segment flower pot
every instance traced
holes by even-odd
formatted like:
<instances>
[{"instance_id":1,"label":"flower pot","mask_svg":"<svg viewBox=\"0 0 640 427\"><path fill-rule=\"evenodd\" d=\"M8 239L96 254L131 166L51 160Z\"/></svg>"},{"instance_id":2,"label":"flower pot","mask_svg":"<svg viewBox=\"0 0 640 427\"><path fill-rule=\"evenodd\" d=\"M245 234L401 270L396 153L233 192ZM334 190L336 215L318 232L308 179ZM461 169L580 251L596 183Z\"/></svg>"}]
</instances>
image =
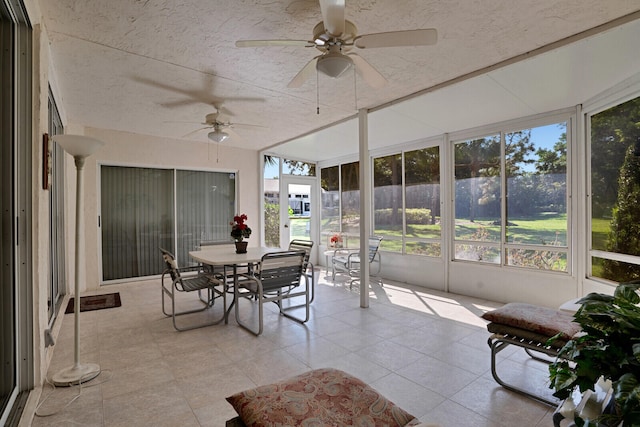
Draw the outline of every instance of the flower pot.
<instances>
[{"instance_id":1,"label":"flower pot","mask_svg":"<svg viewBox=\"0 0 640 427\"><path fill-rule=\"evenodd\" d=\"M235 242L236 252L236 253L240 254L245 253L247 252L247 248L248 242L244 241L239 241L241 242Z\"/></svg>"}]
</instances>

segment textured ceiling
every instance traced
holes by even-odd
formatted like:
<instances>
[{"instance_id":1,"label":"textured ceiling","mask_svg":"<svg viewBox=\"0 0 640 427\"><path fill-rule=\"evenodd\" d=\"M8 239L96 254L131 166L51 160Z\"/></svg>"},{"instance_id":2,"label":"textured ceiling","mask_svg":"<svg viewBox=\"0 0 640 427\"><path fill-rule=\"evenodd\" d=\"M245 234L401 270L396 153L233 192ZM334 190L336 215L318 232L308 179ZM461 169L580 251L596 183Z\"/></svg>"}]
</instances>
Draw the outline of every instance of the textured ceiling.
<instances>
[{"instance_id":1,"label":"textured ceiling","mask_svg":"<svg viewBox=\"0 0 640 427\"><path fill-rule=\"evenodd\" d=\"M335 80L322 75L293 90L286 85L317 52L314 48L294 47L236 48L236 39L311 39L313 26L322 20L318 0L145 0L40 0L43 22L49 35L60 106L71 124L183 139L206 140L206 131L192 133L217 104L223 106L223 120L263 127L237 126L233 129L239 136L224 143L257 150L304 136L298 141L316 144L317 153L291 147L292 156L310 160L326 159L327 153L347 154L347 150L328 149L308 133L353 116L359 108L373 108L513 58L639 11L640 2L633 0L441 0L347 0L346 17L357 25L359 34L419 28L436 28L439 36L436 46L371 49L358 52L387 78L389 83L381 89L372 89L351 73ZM542 55L548 62L496 69L489 74L429 94L419 105L408 102L371 115L375 135L383 135L386 142L402 128L407 130L403 140L455 130L457 124L425 120L417 112L425 109L450 116L466 111L484 112L488 106L478 100L503 99L510 112L525 115L539 112L534 100L519 98L539 95L541 87L520 96L517 92L528 69L534 77L560 61L561 71L575 73L575 63L564 63L566 55L555 57L553 51ZM636 19L632 33L607 31L623 39L614 46L624 58L632 48L631 69L619 70L615 76L607 76L607 84L638 72L637 38L629 40L630 34L638 34ZM353 141L353 123L348 122L326 135L326 144L346 137ZM583 78L597 86L602 77L591 73ZM581 43L587 55L592 53L585 38ZM558 95L551 86L548 96Z\"/></svg>"}]
</instances>

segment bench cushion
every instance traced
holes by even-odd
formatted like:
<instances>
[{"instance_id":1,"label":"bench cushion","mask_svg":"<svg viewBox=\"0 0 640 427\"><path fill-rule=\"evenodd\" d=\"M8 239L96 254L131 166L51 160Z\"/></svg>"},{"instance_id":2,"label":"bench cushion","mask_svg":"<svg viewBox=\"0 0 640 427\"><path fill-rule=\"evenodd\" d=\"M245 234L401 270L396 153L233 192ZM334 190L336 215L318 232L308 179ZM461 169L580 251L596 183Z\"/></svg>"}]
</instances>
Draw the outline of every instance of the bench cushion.
<instances>
[{"instance_id":1,"label":"bench cushion","mask_svg":"<svg viewBox=\"0 0 640 427\"><path fill-rule=\"evenodd\" d=\"M523 303L509 303L497 309L485 313L481 316L486 320L499 325L504 325L523 330L532 332L547 338L547 339L561 332L560 339L566 341L570 339L581 330L579 324L573 322L573 316L565 312L544 307Z\"/></svg>"},{"instance_id":2,"label":"bench cushion","mask_svg":"<svg viewBox=\"0 0 640 427\"><path fill-rule=\"evenodd\" d=\"M327 368L313 370L278 383L261 386L232 395L226 399L234 408L246 426L322 425L393 426L401 426L418 424L419 420L400 408L362 381L340 370Z\"/></svg>"}]
</instances>

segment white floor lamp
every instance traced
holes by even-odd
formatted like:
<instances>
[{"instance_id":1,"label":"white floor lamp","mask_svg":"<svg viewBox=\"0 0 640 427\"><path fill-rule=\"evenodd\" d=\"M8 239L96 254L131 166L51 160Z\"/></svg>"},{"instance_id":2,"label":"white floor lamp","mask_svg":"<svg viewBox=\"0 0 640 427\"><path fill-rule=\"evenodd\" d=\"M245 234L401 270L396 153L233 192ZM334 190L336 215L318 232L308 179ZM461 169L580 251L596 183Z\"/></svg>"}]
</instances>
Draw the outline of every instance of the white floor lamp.
<instances>
[{"instance_id":1,"label":"white floor lamp","mask_svg":"<svg viewBox=\"0 0 640 427\"><path fill-rule=\"evenodd\" d=\"M83 186L82 172L86 158L94 153L103 146L104 142L88 137L76 135L57 135L52 138L68 153L74 157L76 169L76 224L75 247L75 272L74 305L75 334L74 345L74 365L60 371L53 375L52 380L56 386L67 386L76 385L94 378L101 372L100 366L96 364L81 364L79 358L79 330L80 298L79 291L80 273L84 260L84 229Z\"/></svg>"}]
</instances>

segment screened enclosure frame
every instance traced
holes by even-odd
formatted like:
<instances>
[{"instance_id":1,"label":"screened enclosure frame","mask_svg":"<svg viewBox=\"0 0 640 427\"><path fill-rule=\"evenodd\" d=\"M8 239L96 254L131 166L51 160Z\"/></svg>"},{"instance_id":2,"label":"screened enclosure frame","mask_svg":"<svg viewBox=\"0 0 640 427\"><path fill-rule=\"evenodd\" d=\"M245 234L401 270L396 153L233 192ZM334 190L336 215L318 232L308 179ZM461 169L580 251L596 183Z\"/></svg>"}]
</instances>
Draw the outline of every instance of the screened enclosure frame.
<instances>
[{"instance_id":1,"label":"screened enclosure frame","mask_svg":"<svg viewBox=\"0 0 640 427\"><path fill-rule=\"evenodd\" d=\"M445 145L449 151L448 179L451 183L449 198L451 202L451 230L448 230L450 253L449 257L452 262L473 263L481 263L485 265L505 268L528 269L550 273L575 275L575 259L576 237L573 229L575 202L573 194L576 171L573 164L576 150L578 112L575 107L560 110L480 127L450 134ZM565 122L566 142L565 200L566 212L566 244L557 246L534 244L525 244L509 241L506 234L510 215L507 211L508 199L507 189L508 173L506 165L505 135L523 130L529 130L561 123ZM484 138L498 135L500 148L499 159L500 174L498 176L500 184L500 235L497 241L463 239L456 236L456 201L455 148L457 144ZM565 257L566 267L565 271L559 270L534 268L529 266L511 265L508 261L507 251L540 251L547 250ZM498 251L500 261L496 263L479 261L456 257L456 245L475 245L487 248L492 248Z\"/></svg>"}]
</instances>

